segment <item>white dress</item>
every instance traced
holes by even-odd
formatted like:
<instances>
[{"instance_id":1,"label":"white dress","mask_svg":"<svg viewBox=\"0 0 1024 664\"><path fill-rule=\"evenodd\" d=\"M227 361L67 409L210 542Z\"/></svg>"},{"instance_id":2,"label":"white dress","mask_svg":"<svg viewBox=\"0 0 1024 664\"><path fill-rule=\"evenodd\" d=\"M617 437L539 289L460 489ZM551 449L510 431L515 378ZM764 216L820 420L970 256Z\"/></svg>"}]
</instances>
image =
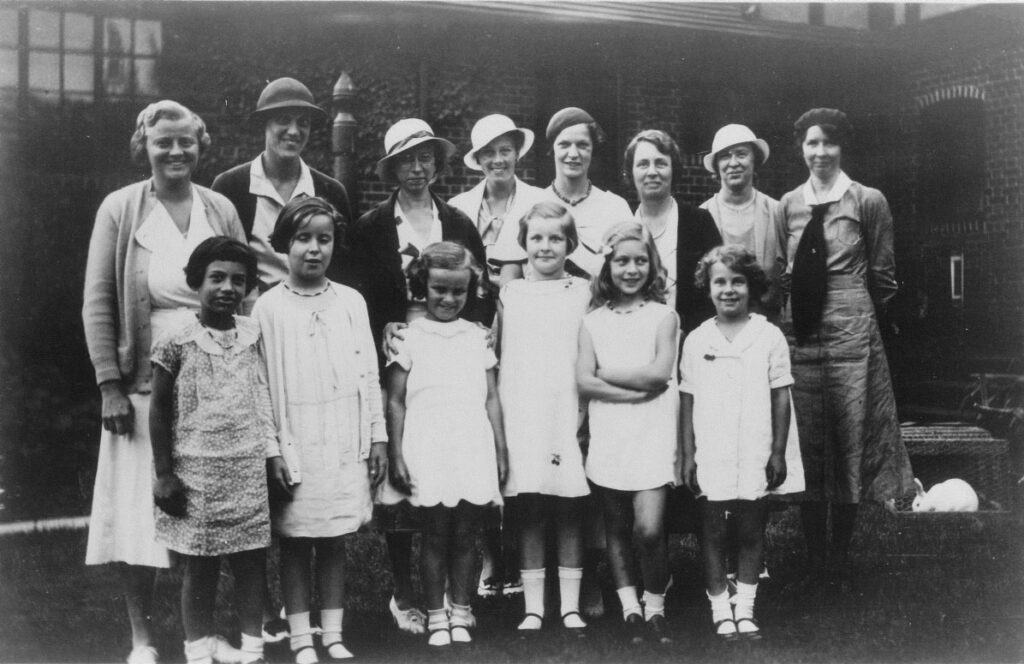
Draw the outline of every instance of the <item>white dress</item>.
<instances>
[{"instance_id":1,"label":"white dress","mask_svg":"<svg viewBox=\"0 0 1024 664\"><path fill-rule=\"evenodd\" d=\"M264 345L271 396L283 456L298 484L294 486L291 502L271 502L271 521L273 533L287 537L335 537L354 532L373 516L362 428L367 425L377 430L374 440L382 440L379 390L368 411L361 407L360 390L366 381L366 365L360 358L373 352L367 327L360 336L357 321L366 319L365 304L346 287L331 283L328 289L315 297L296 294L281 283L267 291L257 302L252 315L259 322ZM352 311L353 302L363 309Z\"/></svg>"},{"instance_id":2,"label":"white dress","mask_svg":"<svg viewBox=\"0 0 1024 664\"><path fill-rule=\"evenodd\" d=\"M626 491L646 490L674 484L678 442L679 397L673 370L666 391L648 401L637 403L616 403L593 399L589 402L590 430L590 445L586 462L586 474L591 481L602 487ZM598 367L631 368L648 364L655 359L657 331L667 315L678 319L674 310L665 304L649 302L644 306L629 313L618 313L606 306L588 313L583 323L591 336Z\"/></svg>"},{"instance_id":3,"label":"white dress","mask_svg":"<svg viewBox=\"0 0 1024 664\"><path fill-rule=\"evenodd\" d=\"M128 435L117 435L102 429L87 544L86 565L116 562L163 568L169 567L170 561L167 549L156 541L152 484L152 453L149 429L150 392L127 395L134 409L134 430ZM151 305L150 322L154 340L186 323L199 307L198 296L186 283L183 270L192 252L199 243L214 234L199 196L194 194L188 234L184 237L162 204L157 204L136 232L135 241L150 253L147 279Z\"/></svg>"},{"instance_id":4,"label":"white dress","mask_svg":"<svg viewBox=\"0 0 1024 664\"><path fill-rule=\"evenodd\" d=\"M538 493L566 497L578 497L589 493L577 436L580 417L580 404L575 377L579 330L590 299L589 281L571 277L565 279L545 281L513 280L501 288L500 299L503 306L501 328L501 369L499 373L499 392L503 408L505 433L509 456L509 476L503 491L504 496L515 496L521 493Z\"/></svg>"},{"instance_id":5,"label":"white dress","mask_svg":"<svg viewBox=\"0 0 1024 664\"><path fill-rule=\"evenodd\" d=\"M788 345L781 331L759 314L751 314L749 323L730 342L721 332L714 319L709 319L687 336L683 346L680 391L692 394L694 399L693 420L696 450L697 479L704 496L713 501L758 499L767 495L766 467L772 447L771 390L793 385ZM796 422L791 418L786 450L787 480L771 493L789 493L803 491L804 485Z\"/></svg>"},{"instance_id":6,"label":"white dress","mask_svg":"<svg viewBox=\"0 0 1024 664\"><path fill-rule=\"evenodd\" d=\"M494 353L487 348L485 331L474 324L461 319L445 323L423 319L412 321L406 331L406 337L392 361L409 372L406 386L403 455L411 478L412 492L410 503L416 506L455 506L462 500L478 505L501 504L493 432L486 411L487 382L486 372L498 364Z\"/></svg>"}]
</instances>

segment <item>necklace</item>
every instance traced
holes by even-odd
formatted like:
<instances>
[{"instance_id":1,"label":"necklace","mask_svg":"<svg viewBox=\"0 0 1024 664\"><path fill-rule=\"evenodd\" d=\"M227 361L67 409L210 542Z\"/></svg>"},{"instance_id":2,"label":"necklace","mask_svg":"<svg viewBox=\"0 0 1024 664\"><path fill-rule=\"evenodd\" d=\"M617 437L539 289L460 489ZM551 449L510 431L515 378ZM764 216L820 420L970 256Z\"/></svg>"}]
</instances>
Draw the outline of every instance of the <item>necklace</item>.
<instances>
[{"instance_id":1,"label":"necklace","mask_svg":"<svg viewBox=\"0 0 1024 664\"><path fill-rule=\"evenodd\" d=\"M648 300L642 300L634 306L627 309L617 309L611 301L607 302L607 307L613 312L620 315L624 315L636 312L646 306Z\"/></svg>"},{"instance_id":2,"label":"necklace","mask_svg":"<svg viewBox=\"0 0 1024 664\"><path fill-rule=\"evenodd\" d=\"M592 182L588 180L587 190L583 196L577 199L572 200L563 195L557 188L553 181L551 187L553 192L558 198L569 206L574 207L588 198L592 191Z\"/></svg>"},{"instance_id":3,"label":"necklace","mask_svg":"<svg viewBox=\"0 0 1024 664\"><path fill-rule=\"evenodd\" d=\"M285 289L294 294L303 297L315 297L326 293L330 287L330 282L328 281L320 290L313 292L304 292L291 287L285 282L281 282Z\"/></svg>"}]
</instances>

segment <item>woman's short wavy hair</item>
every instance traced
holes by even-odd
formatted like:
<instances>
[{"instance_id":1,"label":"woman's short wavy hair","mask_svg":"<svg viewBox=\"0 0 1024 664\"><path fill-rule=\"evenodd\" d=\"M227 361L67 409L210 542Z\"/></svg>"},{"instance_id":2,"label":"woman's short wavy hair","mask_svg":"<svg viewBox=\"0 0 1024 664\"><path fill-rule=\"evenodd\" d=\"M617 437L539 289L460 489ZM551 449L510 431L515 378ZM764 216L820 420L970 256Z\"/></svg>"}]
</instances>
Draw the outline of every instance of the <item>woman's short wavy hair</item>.
<instances>
[{"instance_id":1,"label":"woman's short wavy hair","mask_svg":"<svg viewBox=\"0 0 1024 664\"><path fill-rule=\"evenodd\" d=\"M244 266L246 274L246 291L247 295L257 284L258 276L257 258L253 249L243 242L227 236L215 236L206 239L197 246L190 256L184 269L187 285L193 290L198 290L205 278L207 269L210 264L216 261L236 262Z\"/></svg>"},{"instance_id":2,"label":"woman's short wavy hair","mask_svg":"<svg viewBox=\"0 0 1024 664\"><path fill-rule=\"evenodd\" d=\"M148 166L148 160L146 148L147 136L147 130L153 127L161 119L173 120L191 119L199 147L200 158L211 145L211 140L204 122L200 116L178 102L171 100L161 100L150 104L141 111L137 117L135 130L130 139L130 152L133 163L140 166Z\"/></svg>"},{"instance_id":3,"label":"woman's short wavy hair","mask_svg":"<svg viewBox=\"0 0 1024 664\"><path fill-rule=\"evenodd\" d=\"M847 147L848 142L852 139L854 131L852 126L845 113L837 109L827 108L815 108L809 110L800 116L794 123L794 136L797 147L801 145L809 129L818 125L831 141L842 147Z\"/></svg>"},{"instance_id":4,"label":"woman's short wavy hair","mask_svg":"<svg viewBox=\"0 0 1024 664\"><path fill-rule=\"evenodd\" d=\"M706 295L710 296L710 270L714 264L720 263L736 273L741 274L747 279L751 303L758 302L769 286L769 282L765 272L753 252L741 245L731 244L713 248L702 257L698 263L694 277L696 287Z\"/></svg>"},{"instance_id":5,"label":"woman's short wavy hair","mask_svg":"<svg viewBox=\"0 0 1024 664\"><path fill-rule=\"evenodd\" d=\"M519 221L519 227L517 237L518 243L525 251L529 222L534 219L549 219L561 221L561 228L566 237L567 243L567 254L571 254L579 245L579 238L574 219L568 208L558 202L546 201L534 205Z\"/></svg>"},{"instance_id":6,"label":"woman's short wavy hair","mask_svg":"<svg viewBox=\"0 0 1024 664\"><path fill-rule=\"evenodd\" d=\"M345 247L345 232L347 224L347 220L331 203L320 197L301 197L294 198L285 205L279 214L270 238L271 246L275 252L287 254L293 238L297 231L307 223L313 216L320 215L328 216L331 220L334 231L334 256Z\"/></svg>"},{"instance_id":7,"label":"woman's short wavy hair","mask_svg":"<svg viewBox=\"0 0 1024 664\"><path fill-rule=\"evenodd\" d=\"M622 176L626 185L635 186L632 174L635 153L640 142L647 142L651 144L661 153L669 157L672 169L672 178L671 183L674 188L683 174L681 151L675 140L664 131L656 129L647 129L639 132L630 140L625 150L622 169Z\"/></svg>"},{"instance_id":8,"label":"woman's short wavy hair","mask_svg":"<svg viewBox=\"0 0 1024 664\"><path fill-rule=\"evenodd\" d=\"M667 274L652 236L644 224L634 221L624 221L616 224L607 231L602 242L602 250L604 261L597 277L591 281L591 308L595 309L614 300L618 292L611 279L610 268L618 244L625 241L638 241L645 245L649 261L649 272L647 280L641 289L642 296L647 300L665 303L667 290Z\"/></svg>"},{"instance_id":9,"label":"woman's short wavy hair","mask_svg":"<svg viewBox=\"0 0 1024 664\"><path fill-rule=\"evenodd\" d=\"M413 297L417 299L422 299L426 298L430 269L457 270L467 270L471 273L467 291L471 297L475 293L482 275L482 270L471 252L460 243L449 241L443 241L430 244L424 248L418 257L414 258L406 269L409 289Z\"/></svg>"}]
</instances>

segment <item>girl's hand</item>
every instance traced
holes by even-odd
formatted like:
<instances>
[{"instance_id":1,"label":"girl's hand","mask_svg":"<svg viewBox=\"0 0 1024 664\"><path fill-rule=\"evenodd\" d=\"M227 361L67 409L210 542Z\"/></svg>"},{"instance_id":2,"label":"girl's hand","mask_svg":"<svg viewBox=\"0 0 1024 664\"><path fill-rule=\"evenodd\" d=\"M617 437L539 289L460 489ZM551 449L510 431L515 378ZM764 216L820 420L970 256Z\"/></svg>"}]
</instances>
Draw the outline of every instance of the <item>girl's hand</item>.
<instances>
[{"instance_id":1,"label":"girl's hand","mask_svg":"<svg viewBox=\"0 0 1024 664\"><path fill-rule=\"evenodd\" d=\"M496 327L488 327L477 321L476 325L486 333L485 340L487 348L491 350L495 348L498 336Z\"/></svg>"},{"instance_id":2,"label":"girl's hand","mask_svg":"<svg viewBox=\"0 0 1024 664\"><path fill-rule=\"evenodd\" d=\"M787 474L787 468L785 458L783 454L773 453L770 457L766 466L767 489L771 491L779 487L785 481Z\"/></svg>"},{"instance_id":3,"label":"girl's hand","mask_svg":"<svg viewBox=\"0 0 1024 664\"><path fill-rule=\"evenodd\" d=\"M651 401L667 391L668 387L668 383L664 383L653 389L645 392L638 402L644 402Z\"/></svg>"},{"instance_id":4,"label":"girl's hand","mask_svg":"<svg viewBox=\"0 0 1024 664\"><path fill-rule=\"evenodd\" d=\"M281 456L275 456L267 459L266 463L267 467L268 487L271 499L289 502L293 499L292 481L287 465Z\"/></svg>"},{"instance_id":5,"label":"girl's hand","mask_svg":"<svg viewBox=\"0 0 1024 664\"><path fill-rule=\"evenodd\" d=\"M386 358L390 358L396 355L399 351L398 342L405 339L404 329L409 325L403 322L391 322L386 324L383 332L382 349Z\"/></svg>"},{"instance_id":6,"label":"girl's hand","mask_svg":"<svg viewBox=\"0 0 1024 664\"><path fill-rule=\"evenodd\" d=\"M166 473L157 476L153 485L153 495L155 505L171 517L186 517L186 503L185 488L178 477L172 473Z\"/></svg>"},{"instance_id":7,"label":"girl's hand","mask_svg":"<svg viewBox=\"0 0 1024 664\"><path fill-rule=\"evenodd\" d=\"M497 455L497 466L499 486L504 487L508 478L508 465L509 467L507 449L503 448Z\"/></svg>"},{"instance_id":8,"label":"girl's hand","mask_svg":"<svg viewBox=\"0 0 1024 664\"><path fill-rule=\"evenodd\" d=\"M120 380L109 380L100 385L102 401L102 420L104 429L118 435L127 435L132 433L134 429L134 410Z\"/></svg>"},{"instance_id":9,"label":"girl's hand","mask_svg":"<svg viewBox=\"0 0 1024 664\"><path fill-rule=\"evenodd\" d=\"M370 484L372 489L376 489L384 479L388 468L387 441L377 441L372 443L368 460Z\"/></svg>"},{"instance_id":10,"label":"girl's hand","mask_svg":"<svg viewBox=\"0 0 1024 664\"><path fill-rule=\"evenodd\" d=\"M683 483L696 496L700 496L702 492L697 480L697 465L693 459L684 459L682 463L682 467L681 471Z\"/></svg>"},{"instance_id":11,"label":"girl's hand","mask_svg":"<svg viewBox=\"0 0 1024 664\"><path fill-rule=\"evenodd\" d=\"M396 455L391 459L389 468L391 480L394 487L398 490L407 494L411 494L411 478L409 472L402 455Z\"/></svg>"}]
</instances>

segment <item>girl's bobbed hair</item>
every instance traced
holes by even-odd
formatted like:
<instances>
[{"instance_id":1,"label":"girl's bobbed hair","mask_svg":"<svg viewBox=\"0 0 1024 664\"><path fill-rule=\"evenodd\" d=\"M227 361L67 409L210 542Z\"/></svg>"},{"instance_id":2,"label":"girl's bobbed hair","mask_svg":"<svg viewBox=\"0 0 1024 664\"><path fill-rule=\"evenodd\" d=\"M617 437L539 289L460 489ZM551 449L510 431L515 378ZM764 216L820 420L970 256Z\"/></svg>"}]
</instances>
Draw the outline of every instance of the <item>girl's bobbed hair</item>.
<instances>
[{"instance_id":1,"label":"girl's bobbed hair","mask_svg":"<svg viewBox=\"0 0 1024 664\"><path fill-rule=\"evenodd\" d=\"M147 130L153 127L161 119L173 120L189 119L191 120L198 144L200 158L211 145L211 139L207 132L206 125L200 116L178 102L171 100L161 100L150 104L143 109L137 117L135 130L130 140L130 152L133 163L140 166L148 165L146 146Z\"/></svg>"},{"instance_id":2,"label":"girl's bobbed hair","mask_svg":"<svg viewBox=\"0 0 1024 664\"><path fill-rule=\"evenodd\" d=\"M845 148L853 135L853 127L845 113L837 109L827 108L815 108L809 110L800 116L794 123L794 136L797 146L801 145L809 129L818 125L831 141Z\"/></svg>"},{"instance_id":3,"label":"girl's bobbed hair","mask_svg":"<svg viewBox=\"0 0 1024 664\"><path fill-rule=\"evenodd\" d=\"M747 279L751 302L757 302L768 289L769 282L765 272L753 252L741 245L729 244L713 248L699 260L695 274L695 286L706 295L710 295L710 270L714 264L720 263L735 272L744 275Z\"/></svg>"},{"instance_id":4,"label":"girl's bobbed hair","mask_svg":"<svg viewBox=\"0 0 1024 664\"><path fill-rule=\"evenodd\" d=\"M257 284L258 276L257 256L250 246L240 241L226 236L215 236L206 239L197 246L192 253L184 269L187 285L193 290L198 290L205 278L207 268L212 262L219 261L235 262L244 266L246 273L246 291L247 295Z\"/></svg>"},{"instance_id":5,"label":"girl's bobbed hair","mask_svg":"<svg viewBox=\"0 0 1024 664\"><path fill-rule=\"evenodd\" d=\"M567 254L571 254L579 245L579 238L574 219L569 209L560 203L556 202L545 201L537 204L530 208L519 221L517 240L519 246L525 250L529 223L532 219L546 219L557 220L561 222L561 228L566 237L567 243Z\"/></svg>"},{"instance_id":6,"label":"girl's bobbed hair","mask_svg":"<svg viewBox=\"0 0 1024 664\"><path fill-rule=\"evenodd\" d=\"M406 270L409 289L413 297L417 299L422 299L426 297L430 269L459 270L467 270L471 273L467 292L472 296L476 291L482 272L480 267L470 251L457 242L446 241L429 244L419 256L413 259Z\"/></svg>"},{"instance_id":7,"label":"girl's bobbed hair","mask_svg":"<svg viewBox=\"0 0 1024 664\"><path fill-rule=\"evenodd\" d=\"M665 304L667 288L667 274L651 234L643 224L635 221L624 221L614 225L605 233L601 250L604 256L604 261L597 277L591 283L591 308L594 309L612 302L617 294L617 289L611 281L610 268L618 244L625 241L639 241L645 246L649 260L649 272L647 280L641 290L642 297Z\"/></svg>"},{"instance_id":8,"label":"girl's bobbed hair","mask_svg":"<svg viewBox=\"0 0 1024 664\"><path fill-rule=\"evenodd\" d=\"M347 219L330 203L321 197L302 197L292 199L282 209L276 221L270 240L273 250L278 253L287 254L295 233L308 222L311 217L318 215L326 215L331 219L334 230L334 238L335 254L344 246Z\"/></svg>"}]
</instances>

